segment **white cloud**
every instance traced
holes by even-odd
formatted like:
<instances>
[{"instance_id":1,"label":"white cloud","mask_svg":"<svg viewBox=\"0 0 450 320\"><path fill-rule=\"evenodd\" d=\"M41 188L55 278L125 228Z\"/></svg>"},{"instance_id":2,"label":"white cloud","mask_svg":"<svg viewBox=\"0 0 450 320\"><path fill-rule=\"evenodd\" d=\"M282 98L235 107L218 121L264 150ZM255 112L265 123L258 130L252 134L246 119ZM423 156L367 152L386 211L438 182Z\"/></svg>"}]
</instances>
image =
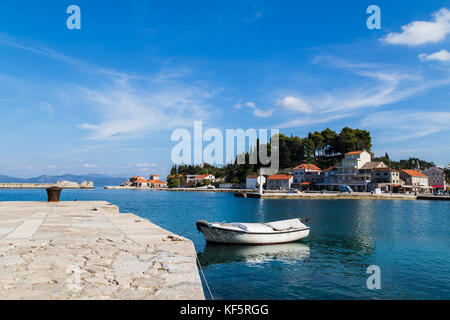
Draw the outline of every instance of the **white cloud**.
<instances>
[{"instance_id":1,"label":"white cloud","mask_svg":"<svg viewBox=\"0 0 450 320\"><path fill-rule=\"evenodd\" d=\"M364 118L361 124L367 128L373 128L384 132L391 142L398 141L407 140L424 137L433 134L443 132L449 132L450 130L448 123L450 123L450 112L429 112L423 111L400 110L396 111L389 111L373 113Z\"/></svg>"},{"instance_id":2,"label":"white cloud","mask_svg":"<svg viewBox=\"0 0 450 320\"><path fill-rule=\"evenodd\" d=\"M235 105L236 110L237 109L241 109L244 106L249 108L253 110L253 114L258 117L262 117L264 118L271 117L274 111L273 109L264 110L257 107L255 103L253 102L247 102L242 105L240 104Z\"/></svg>"},{"instance_id":3,"label":"white cloud","mask_svg":"<svg viewBox=\"0 0 450 320\"><path fill-rule=\"evenodd\" d=\"M157 164L151 163L140 163L136 164L136 167L141 168L152 168L157 167Z\"/></svg>"},{"instance_id":4,"label":"white cloud","mask_svg":"<svg viewBox=\"0 0 450 320\"><path fill-rule=\"evenodd\" d=\"M447 8L443 8L433 14L434 18L433 21L414 21L402 27L402 32L398 33L390 33L380 40L388 44L399 45L416 46L429 43L436 43L444 40L449 33L450 35L450 12Z\"/></svg>"},{"instance_id":5,"label":"white cloud","mask_svg":"<svg viewBox=\"0 0 450 320\"><path fill-rule=\"evenodd\" d=\"M98 140L137 137L151 132L169 130L179 127L185 127L192 124L194 120L207 118L211 106L206 102L212 95L209 91L177 80L171 82L166 79L163 84L147 78L135 78L131 76L113 76L110 85L100 89L94 89L79 87L78 94L86 99L85 103L93 108L100 116L101 120L96 123L82 123L78 127L92 132L87 140Z\"/></svg>"},{"instance_id":6,"label":"white cloud","mask_svg":"<svg viewBox=\"0 0 450 320\"><path fill-rule=\"evenodd\" d=\"M421 54L419 55L419 59L422 61L432 61L432 60L444 62L450 62L450 52L448 52L448 51L444 49L442 50L432 54Z\"/></svg>"},{"instance_id":7,"label":"white cloud","mask_svg":"<svg viewBox=\"0 0 450 320\"><path fill-rule=\"evenodd\" d=\"M342 87L305 97L314 113L310 114L302 112L302 108L299 108L297 115L290 115L289 120L276 126L279 128L288 128L303 127L321 123L327 123L345 118L358 116L359 113L366 115L368 111L385 106L391 105L400 101L407 99L431 89L441 86L448 86L450 83L450 78L427 80L420 75L415 74L411 74L394 66L381 65L361 63L352 63L340 59L328 58L325 61L331 63L332 67L338 68L360 76L356 85L351 85L347 87ZM302 100L298 101L291 96L289 99L284 98L291 110L295 110L294 106L303 107Z\"/></svg>"},{"instance_id":8,"label":"white cloud","mask_svg":"<svg viewBox=\"0 0 450 320\"><path fill-rule=\"evenodd\" d=\"M90 169L99 168L99 166L94 164L86 163L85 162L82 166L83 168Z\"/></svg>"},{"instance_id":9,"label":"white cloud","mask_svg":"<svg viewBox=\"0 0 450 320\"><path fill-rule=\"evenodd\" d=\"M308 103L301 99L297 97L291 96L286 96L286 97L279 101L278 100L278 105L283 107L289 110L307 113L311 113L313 111L313 107Z\"/></svg>"}]
</instances>

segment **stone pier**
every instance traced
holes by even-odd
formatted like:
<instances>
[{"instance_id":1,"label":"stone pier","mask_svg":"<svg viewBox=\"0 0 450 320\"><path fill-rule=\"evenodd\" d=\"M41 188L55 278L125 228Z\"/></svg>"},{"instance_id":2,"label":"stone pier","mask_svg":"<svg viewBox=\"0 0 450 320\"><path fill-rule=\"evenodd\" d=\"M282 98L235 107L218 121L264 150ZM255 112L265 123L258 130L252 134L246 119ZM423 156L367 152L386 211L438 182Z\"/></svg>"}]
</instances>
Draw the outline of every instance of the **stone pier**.
<instances>
[{"instance_id":1,"label":"stone pier","mask_svg":"<svg viewBox=\"0 0 450 320\"><path fill-rule=\"evenodd\" d=\"M0 202L0 299L50 299L54 300L91 299L163 299L167 300L188 299L201 300L205 299L196 263L196 253L192 242L169 232L136 215L119 213L118 207L106 202L67 202L55 203L33 202Z\"/></svg>"}]
</instances>

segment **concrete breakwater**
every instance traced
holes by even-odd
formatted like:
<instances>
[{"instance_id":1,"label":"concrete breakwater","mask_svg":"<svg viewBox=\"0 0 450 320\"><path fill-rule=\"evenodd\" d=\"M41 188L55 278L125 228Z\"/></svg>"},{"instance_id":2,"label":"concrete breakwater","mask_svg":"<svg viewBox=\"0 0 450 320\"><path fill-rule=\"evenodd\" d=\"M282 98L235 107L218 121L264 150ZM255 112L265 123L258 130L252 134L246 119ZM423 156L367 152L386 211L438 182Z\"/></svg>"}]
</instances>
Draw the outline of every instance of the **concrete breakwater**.
<instances>
[{"instance_id":1,"label":"concrete breakwater","mask_svg":"<svg viewBox=\"0 0 450 320\"><path fill-rule=\"evenodd\" d=\"M290 193L287 191L265 190L263 196L253 190L243 189L207 189L185 188L152 188L124 187L112 187L105 187L105 189L118 190L149 190L158 191L181 192L209 192L230 193L234 193L236 197L247 198L274 199L358 199L381 200L415 200L420 199L425 200L425 198L411 194L389 194L385 193L381 194L363 193L365 192L343 193L330 192L320 193Z\"/></svg>"},{"instance_id":2,"label":"concrete breakwater","mask_svg":"<svg viewBox=\"0 0 450 320\"><path fill-rule=\"evenodd\" d=\"M248 192L252 190L242 189L220 189L218 188L214 189L210 189L188 188L144 188L140 187L120 186L106 186L103 188L110 190L142 190L159 191L180 192L217 192L227 193L244 192Z\"/></svg>"},{"instance_id":3,"label":"concrete breakwater","mask_svg":"<svg viewBox=\"0 0 450 320\"><path fill-rule=\"evenodd\" d=\"M169 232L136 215L119 213L118 207L106 202L96 202L65 202L55 203L33 202L0 202L0 299L53 299L57 300L88 299L162 299L166 300L185 299L205 299L196 263L196 253L192 241Z\"/></svg>"},{"instance_id":4,"label":"concrete breakwater","mask_svg":"<svg viewBox=\"0 0 450 320\"><path fill-rule=\"evenodd\" d=\"M57 183L0 183L0 189L46 189L53 186L57 186L66 189L95 189L93 183L84 182L80 184L73 182L61 182Z\"/></svg>"},{"instance_id":5,"label":"concrete breakwater","mask_svg":"<svg viewBox=\"0 0 450 320\"><path fill-rule=\"evenodd\" d=\"M235 195L237 197L247 198L270 199L357 199L380 200L416 200L417 196L413 195L401 194L381 194L359 193L292 193L265 193L261 195L257 193L236 192Z\"/></svg>"}]
</instances>

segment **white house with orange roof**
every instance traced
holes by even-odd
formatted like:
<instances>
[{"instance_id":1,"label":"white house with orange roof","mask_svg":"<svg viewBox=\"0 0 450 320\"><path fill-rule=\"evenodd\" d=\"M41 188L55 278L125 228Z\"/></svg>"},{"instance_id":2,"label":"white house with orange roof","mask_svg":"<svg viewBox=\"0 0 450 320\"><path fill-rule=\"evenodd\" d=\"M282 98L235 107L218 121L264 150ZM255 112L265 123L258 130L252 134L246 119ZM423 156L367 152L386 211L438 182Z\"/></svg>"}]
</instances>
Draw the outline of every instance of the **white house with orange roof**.
<instances>
[{"instance_id":1,"label":"white house with orange roof","mask_svg":"<svg viewBox=\"0 0 450 320\"><path fill-rule=\"evenodd\" d=\"M426 175L418 171L414 170L409 170L404 169L400 170L400 178L405 181L405 185L403 186L405 189L409 189L409 191L423 193L428 193L432 190L431 189L429 185L429 177Z\"/></svg>"},{"instance_id":2,"label":"white house with orange roof","mask_svg":"<svg viewBox=\"0 0 450 320\"><path fill-rule=\"evenodd\" d=\"M146 179L142 177L134 177L129 180L129 182L132 187L143 188L164 188L167 186L167 182L159 180L159 175L151 175L149 180Z\"/></svg>"},{"instance_id":3,"label":"white house with orange roof","mask_svg":"<svg viewBox=\"0 0 450 320\"><path fill-rule=\"evenodd\" d=\"M210 180L208 181L213 182L215 180L215 176L214 175L206 174L200 174L202 175L197 175L193 180L194 184L197 184L206 180Z\"/></svg>"},{"instance_id":4,"label":"white house with orange roof","mask_svg":"<svg viewBox=\"0 0 450 320\"><path fill-rule=\"evenodd\" d=\"M310 186L314 184L323 182L323 177L321 176L322 170L318 166L311 164L301 164L293 169L293 187L300 188L300 187L304 188L308 188Z\"/></svg>"}]
</instances>

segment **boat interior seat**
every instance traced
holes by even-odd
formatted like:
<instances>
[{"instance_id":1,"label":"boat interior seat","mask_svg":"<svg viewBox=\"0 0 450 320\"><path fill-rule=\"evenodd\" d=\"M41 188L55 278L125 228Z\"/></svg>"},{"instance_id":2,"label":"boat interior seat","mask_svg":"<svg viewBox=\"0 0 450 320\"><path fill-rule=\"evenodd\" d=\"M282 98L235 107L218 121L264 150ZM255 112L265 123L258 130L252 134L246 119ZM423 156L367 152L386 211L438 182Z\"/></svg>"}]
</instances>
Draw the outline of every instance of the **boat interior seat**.
<instances>
[{"instance_id":1,"label":"boat interior seat","mask_svg":"<svg viewBox=\"0 0 450 320\"><path fill-rule=\"evenodd\" d=\"M299 229L307 227L302 223L300 219L291 219L293 220L288 220L275 222L267 223L265 225L277 231L283 231L293 229Z\"/></svg>"}]
</instances>

